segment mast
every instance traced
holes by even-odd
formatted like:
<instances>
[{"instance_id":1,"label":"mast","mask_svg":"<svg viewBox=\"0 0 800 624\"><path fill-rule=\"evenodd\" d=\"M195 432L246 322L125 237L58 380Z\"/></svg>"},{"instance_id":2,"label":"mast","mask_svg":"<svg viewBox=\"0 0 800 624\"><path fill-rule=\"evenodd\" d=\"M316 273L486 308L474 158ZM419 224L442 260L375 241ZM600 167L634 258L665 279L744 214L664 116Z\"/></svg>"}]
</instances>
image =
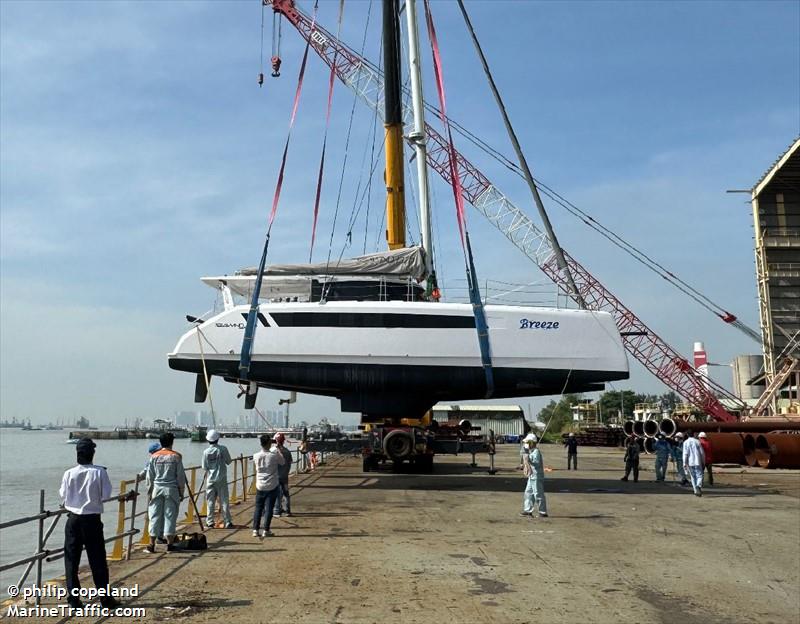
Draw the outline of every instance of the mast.
<instances>
[{"instance_id":1,"label":"mast","mask_svg":"<svg viewBox=\"0 0 800 624\"><path fill-rule=\"evenodd\" d=\"M413 130L409 134L407 138L412 144L415 151L418 182L421 237L422 246L425 252L425 262L428 275L433 274L433 244L431 232L431 222L429 196L429 184L427 168L427 151L425 139L425 131L424 104L421 75L421 67L419 49L419 38L416 5L416 0L406 0L406 13L409 44L409 59L411 96L413 115Z\"/></svg>"},{"instance_id":2,"label":"mast","mask_svg":"<svg viewBox=\"0 0 800 624\"><path fill-rule=\"evenodd\" d=\"M385 180L387 192L387 241L390 250L406 247L405 230L404 178L403 165L403 135L401 93L400 36L398 0L383 0L383 43L385 124L385 151L386 157Z\"/></svg>"}]
</instances>

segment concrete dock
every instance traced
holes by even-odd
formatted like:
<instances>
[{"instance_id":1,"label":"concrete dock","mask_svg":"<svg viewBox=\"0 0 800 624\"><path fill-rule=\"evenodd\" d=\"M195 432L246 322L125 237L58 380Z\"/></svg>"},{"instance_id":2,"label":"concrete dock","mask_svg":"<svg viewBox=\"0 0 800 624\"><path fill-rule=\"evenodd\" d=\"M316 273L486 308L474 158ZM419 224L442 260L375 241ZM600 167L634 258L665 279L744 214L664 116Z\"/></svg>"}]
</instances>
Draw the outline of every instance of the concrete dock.
<instances>
[{"instance_id":1,"label":"concrete dock","mask_svg":"<svg viewBox=\"0 0 800 624\"><path fill-rule=\"evenodd\" d=\"M314 623L423 622L571 623L578 622L715 624L745 622L800 623L800 472L718 469L717 484L700 499L675 483L653 483L652 462L645 457L639 483L621 482L622 450L581 447L578 472L567 472L565 453L559 446L542 446L548 472L546 482L550 519L519 517L524 480L516 469L517 446L499 446L496 476L487 475L484 456L479 468L468 467L469 456L439 458L433 475L363 473L358 458L333 458L317 472L297 477L293 484L293 517L273 521L274 538L251 537L252 498L234 508L238 530L210 530L208 551L200 553L135 553L131 561L111 564L111 582L125 587L138 583L142 595L126 604L147 608L146 617L110 621L209 623L305 622Z\"/></svg>"}]
</instances>

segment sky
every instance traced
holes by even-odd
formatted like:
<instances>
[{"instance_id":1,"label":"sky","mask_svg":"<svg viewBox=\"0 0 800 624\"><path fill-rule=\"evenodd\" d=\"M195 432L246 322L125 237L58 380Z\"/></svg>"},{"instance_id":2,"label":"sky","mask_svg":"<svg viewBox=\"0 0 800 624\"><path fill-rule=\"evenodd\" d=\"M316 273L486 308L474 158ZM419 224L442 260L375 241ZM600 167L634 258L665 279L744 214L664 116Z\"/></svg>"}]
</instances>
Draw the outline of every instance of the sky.
<instances>
[{"instance_id":1,"label":"sky","mask_svg":"<svg viewBox=\"0 0 800 624\"><path fill-rule=\"evenodd\" d=\"M186 329L185 314L200 315L214 306L215 293L198 280L258 263L303 50L301 37L284 21L281 40L282 76L270 78L272 15L256 2L60 2L0 1L0 419L27 418L40 423L85 416L99 426L171 416L175 410L193 409L193 377L168 369L166 356ZM800 133L800 2L516 2L471 0L466 3L534 175L755 328L759 327L749 196L725 191L751 188ZM704 340L711 361L726 365L738 354L759 352L761 346L710 314L560 208L545 201L562 246L673 347L688 356L695 340ZM373 142L379 159L382 129L372 113L341 84L335 85L315 260L381 250L382 164L370 176ZM302 262L308 259L314 190L325 125L327 68L310 54L270 255L273 262ZM436 1L431 4L439 35L449 115L506 155L513 154L455 2ZM472 208L467 211L478 274L483 283L533 284L531 299L555 301L555 289L540 271ZM446 296L457 297L464 278L451 192L434 174L432 185L437 261ZM380 57L380 2L347 0L341 25L341 39L376 62ZM457 134L455 145L522 209L536 215L525 183ZM291 418L355 423L356 415L341 415L336 400L300 395ZM218 416L232 422L244 408L228 384L217 383L214 398ZM666 387L632 360L630 380L613 386L660 394ZM425 99L436 102L427 37L422 38ZM318 22L335 33L339 2L322 1ZM259 408L276 409L280 392L261 392ZM714 377L730 387L730 367L712 368ZM534 412L550 398L520 401ZM418 225L410 224L411 240L419 240Z\"/></svg>"}]
</instances>

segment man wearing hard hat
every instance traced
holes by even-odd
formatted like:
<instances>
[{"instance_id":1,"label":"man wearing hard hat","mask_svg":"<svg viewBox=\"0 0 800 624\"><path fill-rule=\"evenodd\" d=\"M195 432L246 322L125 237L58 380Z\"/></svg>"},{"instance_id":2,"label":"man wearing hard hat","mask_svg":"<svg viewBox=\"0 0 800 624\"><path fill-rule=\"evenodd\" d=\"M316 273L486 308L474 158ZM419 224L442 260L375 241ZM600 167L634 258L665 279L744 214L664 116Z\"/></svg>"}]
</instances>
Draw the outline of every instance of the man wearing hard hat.
<instances>
[{"instance_id":1,"label":"man wearing hard hat","mask_svg":"<svg viewBox=\"0 0 800 624\"><path fill-rule=\"evenodd\" d=\"M204 452L202 460L202 467L206 472L206 490L207 512L206 522L208 527L214 527L216 501L219 500L225 528L234 528L230 511L227 475L227 467L232 461L229 451L225 446L218 443L220 436L218 431L212 429L207 432L206 438L209 443L209 447Z\"/></svg>"},{"instance_id":2,"label":"man wearing hard hat","mask_svg":"<svg viewBox=\"0 0 800 624\"><path fill-rule=\"evenodd\" d=\"M527 461L524 466L524 471L527 477L527 485L524 494L522 516L533 516L534 508L538 503L538 514L542 517L548 517L544 486L544 475L543 458L537 447L538 439L535 434L531 433L523 439L523 446L527 454Z\"/></svg>"}]
</instances>

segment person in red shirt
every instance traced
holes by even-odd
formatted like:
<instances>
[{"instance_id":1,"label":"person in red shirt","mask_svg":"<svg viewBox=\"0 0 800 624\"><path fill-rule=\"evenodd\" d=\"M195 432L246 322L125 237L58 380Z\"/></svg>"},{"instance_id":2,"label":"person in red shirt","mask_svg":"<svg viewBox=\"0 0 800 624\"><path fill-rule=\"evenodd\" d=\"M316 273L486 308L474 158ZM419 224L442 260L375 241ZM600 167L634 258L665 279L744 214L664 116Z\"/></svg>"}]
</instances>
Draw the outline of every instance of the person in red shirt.
<instances>
[{"instance_id":1,"label":"person in red shirt","mask_svg":"<svg viewBox=\"0 0 800 624\"><path fill-rule=\"evenodd\" d=\"M714 484L712 466L713 458L711 441L707 437L706 432L701 432L698 437L704 452L705 458L705 467L708 473L709 486L713 486Z\"/></svg>"}]
</instances>

